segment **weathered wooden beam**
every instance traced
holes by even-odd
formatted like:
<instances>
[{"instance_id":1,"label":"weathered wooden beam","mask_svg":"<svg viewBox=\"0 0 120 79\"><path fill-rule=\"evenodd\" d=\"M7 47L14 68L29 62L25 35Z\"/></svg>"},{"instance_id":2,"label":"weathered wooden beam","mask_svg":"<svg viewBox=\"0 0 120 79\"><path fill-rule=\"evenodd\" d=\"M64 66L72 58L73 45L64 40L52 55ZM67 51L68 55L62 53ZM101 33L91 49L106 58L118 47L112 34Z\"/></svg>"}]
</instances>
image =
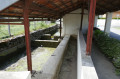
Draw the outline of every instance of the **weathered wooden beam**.
<instances>
[{"instance_id":1,"label":"weathered wooden beam","mask_svg":"<svg viewBox=\"0 0 120 79\"><path fill-rule=\"evenodd\" d=\"M0 23L2 25L25 25L22 23Z\"/></svg>"},{"instance_id":2,"label":"weathered wooden beam","mask_svg":"<svg viewBox=\"0 0 120 79\"><path fill-rule=\"evenodd\" d=\"M80 30L81 31L82 30L83 22L84 10L84 1L82 5L82 10L81 19Z\"/></svg>"},{"instance_id":3,"label":"weathered wooden beam","mask_svg":"<svg viewBox=\"0 0 120 79\"><path fill-rule=\"evenodd\" d=\"M90 55L91 53L92 42L93 32L94 22L95 14L96 4L96 0L91 0L90 3L90 7L89 20L88 32L87 36L87 40L86 51L86 55Z\"/></svg>"},{"instance_id":4,"label":"weathered wooden beam","mask_svg":"<svg viewBox=\"0 0 120 79\"><path fill-rule=\"evenodd\" d=\"M24 21L24 19L0 19L0 22L20 22ZM29 21L48 21L48 19L29 19Z\"/></svg>"},{"instance_id":5,"label":"weathered wooden beam","mask_svg":"<svg viewBox=\"0 0 120 79\"><path fill-rule=\"evenodd\" d=\"M28 71L31 71L32 74L32 66L31 53L30 41L30 37L29 26L29 15L28 17L29 13L29 10L28 10L31 4L31 1L33 0L25 0L24 9L23 15L24 19L24 23L25 33L26 47L27 61Z\"/></svg>"}]
</instances>

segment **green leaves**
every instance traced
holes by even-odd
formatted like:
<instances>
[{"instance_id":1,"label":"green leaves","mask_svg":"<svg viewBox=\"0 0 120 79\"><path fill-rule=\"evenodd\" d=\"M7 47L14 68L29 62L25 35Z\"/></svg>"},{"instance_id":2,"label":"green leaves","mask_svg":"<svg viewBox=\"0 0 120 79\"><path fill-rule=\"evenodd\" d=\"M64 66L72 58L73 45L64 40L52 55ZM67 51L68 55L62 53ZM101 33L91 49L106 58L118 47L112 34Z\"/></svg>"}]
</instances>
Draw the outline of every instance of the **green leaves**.
<instances>
[{"instance_id":1,"label":"green leaves","mask_svg":"<svg viewBox=\"0 0 120 79\"><path fill-rule=\"evenodd\" d=\"M94 34L94 38L96 42L98 47L99 47L103 54L105 54L108 58L112 60L113 63L116 68L116 73L119 74L120 74L120 41L110 37L106 34L100 30L96 29L98 30L95 30Z\"/></svg>"}]
</instances>

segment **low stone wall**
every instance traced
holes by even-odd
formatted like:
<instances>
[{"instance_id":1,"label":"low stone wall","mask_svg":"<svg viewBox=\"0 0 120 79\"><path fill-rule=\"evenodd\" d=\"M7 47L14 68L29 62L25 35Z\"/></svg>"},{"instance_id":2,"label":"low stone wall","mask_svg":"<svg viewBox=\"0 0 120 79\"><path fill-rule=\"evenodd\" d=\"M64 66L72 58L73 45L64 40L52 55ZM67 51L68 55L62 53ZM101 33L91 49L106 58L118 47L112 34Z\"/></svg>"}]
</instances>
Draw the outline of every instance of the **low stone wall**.
<instances>
[{"instance_id":1,"label":"low stone wall","mask_svg":"<svg viewBox=\"0 0 120 79\"><path fill-rule=\"evenodd\" d=\"M20 48L23 48L25 45L25 36L24 35L20 35L16 37L8 40L0 43L0 58L2 56L6 56L6 55L11 53ZM39 30L31 33L30 38L31 36L31 40L37 40L41 39L41 35L42 36L45 34L51 34L51 35L57 32L58 28L58 26L56 25L45 29ZM10 48L15 48L13 50ZM4 53L5 52L7 53Z\"/></svg>"}]
</instances>

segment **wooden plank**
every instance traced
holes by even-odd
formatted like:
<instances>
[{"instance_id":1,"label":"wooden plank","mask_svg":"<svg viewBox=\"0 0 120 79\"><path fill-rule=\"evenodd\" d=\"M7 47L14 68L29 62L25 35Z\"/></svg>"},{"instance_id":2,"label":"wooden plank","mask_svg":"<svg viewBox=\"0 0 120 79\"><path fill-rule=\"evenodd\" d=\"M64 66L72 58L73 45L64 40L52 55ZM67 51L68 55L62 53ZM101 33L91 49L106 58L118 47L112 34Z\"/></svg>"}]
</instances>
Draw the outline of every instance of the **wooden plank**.
<instances>
[{"instance_id":1,"label":"wooden plank","mask_svg":"<svg viewBox=\"0 0 120 79\"><path fill-rule=\"evenodd\" d=\"M7 24L12 25L23 25L23 23L0 23L2 25L9 25Z\"/></svg>"}]
</instances>

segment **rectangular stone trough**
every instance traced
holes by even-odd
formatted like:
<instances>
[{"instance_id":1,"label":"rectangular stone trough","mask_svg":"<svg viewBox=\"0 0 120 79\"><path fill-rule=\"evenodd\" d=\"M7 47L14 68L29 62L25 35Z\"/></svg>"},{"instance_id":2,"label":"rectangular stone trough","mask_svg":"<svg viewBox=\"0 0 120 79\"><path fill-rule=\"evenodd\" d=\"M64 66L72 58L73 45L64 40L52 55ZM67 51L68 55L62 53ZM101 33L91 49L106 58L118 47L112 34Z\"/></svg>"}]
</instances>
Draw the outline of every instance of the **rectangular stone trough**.
<instances>
[{"instance_id":1,"label":"rectangular stone trough","mask_svg":"<svg viewBox=\"0 0 120 79\"><path fill-rule=\"evenodd\" d=\"M77 50L77 57L78 55L77 59L78 57L77 62L77 79L98 79L98 76L95 69L93 62L91 58L91 56L86 55L86 45L82 32L80 32L79 34L78 32L78 37L77 42L78 40L77 47L78 47Z\"/></svg>"},{"instance_id":2,"label":"rectangular stone trough","mask_svg":"<svg viewBox=\"0 0 120 79\"><path fill-rule=\"evenodd\" d=\"M67 47L70 37L70 35L66 35L60 43L54 52L48 60L41 70L41 74L38 74L34 76L36 77L31 79L35 79L38 78L41 79L57 79L58 75L62 62L63 57L65 52L66 52Z\"/></svg>"}]
</instances>

